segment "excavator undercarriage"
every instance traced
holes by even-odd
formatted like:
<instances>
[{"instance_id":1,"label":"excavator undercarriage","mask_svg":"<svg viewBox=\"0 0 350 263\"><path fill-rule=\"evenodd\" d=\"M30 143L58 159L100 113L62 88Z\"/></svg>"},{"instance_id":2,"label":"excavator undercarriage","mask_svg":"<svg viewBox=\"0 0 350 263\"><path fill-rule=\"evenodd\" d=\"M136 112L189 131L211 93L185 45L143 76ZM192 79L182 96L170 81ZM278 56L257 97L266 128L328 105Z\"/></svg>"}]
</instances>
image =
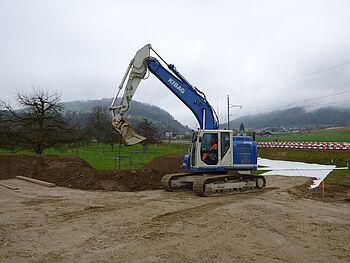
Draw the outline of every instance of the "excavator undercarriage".
<instances>
[{"instance_id":1,"label":"excavator undercarriage","mask_svg":"<svg viewBox=\"0 0 350 263\"><path fill-rule=\"evenodd\" d=\"M234 194L238 193L260 191L264 189L266 185L266 179L262 176L244 175L237 172L227 173L209 173L199 172L193 173L189 173L169 174L162 177L161 185L164 190L170 191L174 191L188 189L192 189L198 196L216 196L226 194Z\"/></svg>"}]
</instances>

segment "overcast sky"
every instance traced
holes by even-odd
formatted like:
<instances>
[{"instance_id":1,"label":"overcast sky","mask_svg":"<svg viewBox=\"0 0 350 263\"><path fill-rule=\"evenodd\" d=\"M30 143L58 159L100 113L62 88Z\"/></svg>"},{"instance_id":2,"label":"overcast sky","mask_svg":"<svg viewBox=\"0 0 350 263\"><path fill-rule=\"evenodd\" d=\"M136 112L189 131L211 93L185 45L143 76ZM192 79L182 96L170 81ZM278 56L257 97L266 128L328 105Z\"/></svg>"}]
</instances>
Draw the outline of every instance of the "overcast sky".
<instances>
[{"instance_id":1,"label":"overcast sky","mask_svg":"<svg viewBox=\"0 0 350 263\"><path fill-rule=\"evenodd\" d=\"M15 92L30 90L32 86L62 92L62 101L113 97L130 60L138 49L149 43L169 63L173 63L187 79L205 93L212 106L217 109L222 123L226 121L226 95L230 94L231 104L243 105L243 109L232 108L232 118L293 106L320 107L334 105L347 108L350 103L350 0L282 1L246 1L150 1L104 1L42 0L34 1L0 0L0 98L7 101L13 99ZM178 120L194 128L197 124L191 112L164 86L154 76L141 83L134 99L156 105L168 111Z\"/></svg>"}]
</instances>

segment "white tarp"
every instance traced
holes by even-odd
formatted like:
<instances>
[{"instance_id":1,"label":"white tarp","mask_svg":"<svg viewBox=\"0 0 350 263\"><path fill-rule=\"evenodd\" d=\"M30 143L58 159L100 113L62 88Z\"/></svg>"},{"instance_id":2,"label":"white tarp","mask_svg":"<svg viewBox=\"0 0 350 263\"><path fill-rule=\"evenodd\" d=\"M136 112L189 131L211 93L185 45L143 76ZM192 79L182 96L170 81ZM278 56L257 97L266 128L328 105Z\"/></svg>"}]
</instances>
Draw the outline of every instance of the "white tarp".
<instances>
[{"instance_id":1,"label":"white tarp","mask_svg":"<svg viewBox=\"0 0 350 263\"><path fill-rule=\"evenodd\" d=\"M322 181L336 166L334 165L327 165L313 164L297 162L274 160L259 158L258 161L258 165L265 166L264 169L272 170L263 174L265 175L270 175L293 176L299 176L312 177L316 178L311 186L313 188L317 187Z\"/></svg>"}]
</instances>

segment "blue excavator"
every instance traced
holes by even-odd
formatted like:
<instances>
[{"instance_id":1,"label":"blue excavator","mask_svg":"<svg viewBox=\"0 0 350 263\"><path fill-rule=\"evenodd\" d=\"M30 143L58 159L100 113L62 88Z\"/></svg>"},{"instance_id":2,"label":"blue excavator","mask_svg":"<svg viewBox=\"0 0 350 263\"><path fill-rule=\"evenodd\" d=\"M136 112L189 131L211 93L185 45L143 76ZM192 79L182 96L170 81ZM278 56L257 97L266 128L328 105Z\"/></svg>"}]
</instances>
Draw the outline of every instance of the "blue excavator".
<instances>
[{"instance_id":1,"label":"blue excavator","mask_svg":"<svg viewBox=\"0 0 350 263\"><path fill-rule=\"evenodd\" d=\"M220 130L217 115L207 99L204 93L190 83L176 68L173 64L169 64L161 57L157 53L149 43L139 50L131 61L123 77L117 94L112 102L110 109L112 116L112 124L121 135L125 145L134 145L147 139L134 131L130 124L125 118L125 114L128 110L130 102L140 83L145 78L148 71L158 78L162 83L192 111L198 122L200 128L193 133L188 154L184 155L182 166L185 172L181 173L164 175L161 181L162 188L168 191L173 191L183 189L191 189L201 196L212 196L244 192L258 191L264 189L267 183L263 176L251 175L251 171L257 170L257 144L250 136L235 136L232 130ZM119 104L117 100L123 87L124 92ZM160 59L151 56L151 51Z\"/></svg>"}]
</instances>

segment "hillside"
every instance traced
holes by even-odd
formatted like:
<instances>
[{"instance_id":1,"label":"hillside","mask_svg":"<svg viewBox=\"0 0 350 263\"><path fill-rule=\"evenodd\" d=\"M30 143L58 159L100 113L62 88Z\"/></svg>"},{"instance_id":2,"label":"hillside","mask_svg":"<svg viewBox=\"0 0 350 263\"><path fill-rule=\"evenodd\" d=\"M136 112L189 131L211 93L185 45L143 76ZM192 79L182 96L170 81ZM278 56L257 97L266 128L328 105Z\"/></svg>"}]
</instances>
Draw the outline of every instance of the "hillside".
<instances>
[{"instance_id":1,"label":"hillside","mask_svg":"<svg viewBox=\"0 0 350 263\"><path fill-rule=\"evenodd\" d=\"M131 119L134 125L136 125L145 118L152 121L157 128L163 133L169 130L177 134L183 134L191 130L188 127L183 125L172 116L166 111L156 106L136 101L131 101L130 106L128 113L127 118ZM105 99L97 100L77 101L65 102L64 105L66 111L73 111L83 113L91 112L94 107L99 106L103 106L109 107L112 101L112 98L103 98Z\"/></svg>"},{"instance_id":2,"label":"hillside","mask_svg":"<svg viewBox=\"0 0 350 263\"><path fill-rule=\"evenodd\" d=\"M350 124L350 109L342 109L329 107L327 108L322 108L312 111L307 111L300 107L296 107L291 109L276 111L250 116L244 116L236 119L230 122L230 127L239 128L240 124L243 122L246 128L253 128L276 127L286 126L287 127L303 127L313 125L317 127L321 127L324 125L333 125L342 126ZM224 128L228 124L222 124Z\"/></svg>"}]
</instances>

